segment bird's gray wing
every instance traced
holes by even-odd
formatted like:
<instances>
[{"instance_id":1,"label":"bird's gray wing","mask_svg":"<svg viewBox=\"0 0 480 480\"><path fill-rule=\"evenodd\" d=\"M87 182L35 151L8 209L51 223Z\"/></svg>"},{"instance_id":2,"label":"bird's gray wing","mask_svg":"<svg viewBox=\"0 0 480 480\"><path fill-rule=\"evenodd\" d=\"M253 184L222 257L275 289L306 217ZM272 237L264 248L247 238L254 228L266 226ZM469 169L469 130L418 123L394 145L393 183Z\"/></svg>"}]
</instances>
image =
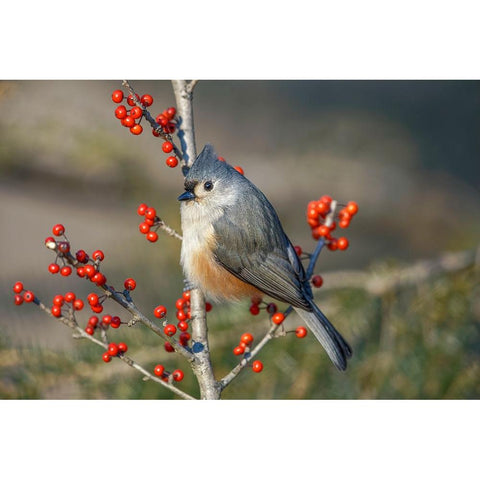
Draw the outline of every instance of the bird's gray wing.
<instances>
[{"instance_id":1,"label":"bird's gray wing","mask_svg":"<svg viewBox=\"0 0 480 480\"><path fill-rule=\"evenodd\" d=\"M243 207L241 216L234 210L242 206L237 206L227 212L213 224L216 238L215 256L218 262L232 274L276 299L306 310L312 310L309 300L305 297L310 296L305 285L305 272L289 240L286 236L276 214L265 198L263 203L255 208L255 202L249 204L247 208ZM239 217L249 221L238 222Z\"/></svg>"}]
</instances>

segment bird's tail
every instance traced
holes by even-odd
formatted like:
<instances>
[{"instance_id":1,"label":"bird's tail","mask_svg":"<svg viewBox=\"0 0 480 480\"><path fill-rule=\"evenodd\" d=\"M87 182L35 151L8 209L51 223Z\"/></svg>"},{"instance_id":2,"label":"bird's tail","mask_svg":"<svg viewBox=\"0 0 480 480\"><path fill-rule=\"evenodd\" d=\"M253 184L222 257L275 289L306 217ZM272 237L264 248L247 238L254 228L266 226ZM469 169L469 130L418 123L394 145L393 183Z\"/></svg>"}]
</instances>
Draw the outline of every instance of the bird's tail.
<instances>
[{"instance_id":1,"label":"bird's tail","mask_svg":"<svg viewBox=\"0 0 480 480\"><path fill-rule=\"evenodd\" d=\"M295 308L296 311L303 320L326 351L332 361L338 369L344 371L347 366L347 359L352 356L352 349L317 306L312 301L311 304L313 311L306 311L299 308Z\"/></svg>"}]
</instances>

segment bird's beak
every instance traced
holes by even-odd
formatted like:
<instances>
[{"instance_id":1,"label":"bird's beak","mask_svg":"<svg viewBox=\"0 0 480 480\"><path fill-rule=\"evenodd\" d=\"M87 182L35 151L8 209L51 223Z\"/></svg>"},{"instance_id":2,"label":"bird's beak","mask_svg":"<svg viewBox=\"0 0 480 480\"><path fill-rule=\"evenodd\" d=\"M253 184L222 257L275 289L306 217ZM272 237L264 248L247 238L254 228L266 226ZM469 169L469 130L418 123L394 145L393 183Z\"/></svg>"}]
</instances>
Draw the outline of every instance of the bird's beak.
<instances>
[{"instance_id":1,"label":"bird's beak","mask_svg":"<svg viewBox=\"0 0 480 480\"><path fill-rule=\"evenodd\" d=\"M190 191L185 191L185 192L181 194L178 198L179 201L185 201L194 200L196 197L194 193Z\"/></svg>"}]
</instances>

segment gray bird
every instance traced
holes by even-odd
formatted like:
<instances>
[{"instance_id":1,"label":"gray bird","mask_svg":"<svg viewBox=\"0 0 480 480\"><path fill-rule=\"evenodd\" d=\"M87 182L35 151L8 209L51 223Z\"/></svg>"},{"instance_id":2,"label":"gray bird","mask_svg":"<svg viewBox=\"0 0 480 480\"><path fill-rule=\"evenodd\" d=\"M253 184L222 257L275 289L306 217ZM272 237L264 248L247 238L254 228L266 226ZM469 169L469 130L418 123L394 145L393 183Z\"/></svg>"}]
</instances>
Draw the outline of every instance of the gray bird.
<instances>
[{"instance_id":1,"label":"gray bird","mask_svg":"<svg viewBox=\"0 0 480 480\"><path fill-rule=\"evenodd\" d=\"M273 207L262 192L245 177L225 162L219 161L211 145L207 144L196 159L185 178L185 192L178 197L181 202L181 216L183 235L181 261L186 278L203 291L206 296L214 300L259 296L264 293L278 300L292 305L326 351L338 370L345 370L348 358L352 356L352 349L313 301L313 294L302 264L285 232Z\"/></svg>"}]
</instances>

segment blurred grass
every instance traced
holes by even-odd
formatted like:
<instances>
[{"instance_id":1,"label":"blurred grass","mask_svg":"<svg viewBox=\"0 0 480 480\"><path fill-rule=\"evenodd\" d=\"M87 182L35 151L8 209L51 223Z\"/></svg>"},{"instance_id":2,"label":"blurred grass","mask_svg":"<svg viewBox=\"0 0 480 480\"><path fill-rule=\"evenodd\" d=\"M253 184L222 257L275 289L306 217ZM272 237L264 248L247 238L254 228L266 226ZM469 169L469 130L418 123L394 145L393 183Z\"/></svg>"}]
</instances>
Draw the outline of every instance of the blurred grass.
<instances>
[{"instance_id":1,"label":"blurred grass","mask_svg":"<svg viewBox=\"0 0 480 480\"><path fill-rule=\"evenodd\" d=\"M311 335L299 340L292 334L271 341L259 355L265 367L263 373L255 374L249 369L244 370L224 392L224 399L466 399L480 398L480 307L479 292L480 276L478 268L471 267L455 274L443 275L417 286L376 297L357 289L345 289L328 292L318 300L337 327L352 344L355 354L345 373L340 373L333 367L325 353ZM102 362L100 348L83 340L76 341L73 348L63 351L50 351L34 347L15 347L4 338L0 347L0 398L164 399L175 398L171 393L150 381L142 381L141 375L116 358L109 365ZM266 316L252 317L247 313L248 305L239 304L232 307L216 306L209 317L209 328L214 368L217 378L226 374L239 361L231 352L242 332L250 331L258 338L268 327ZM187 374L181 385L188 393L198 395L196 383L185 361L174 354L168 354L162 349L163 342L141 326L130 328L123 326L111 335L113 341L126 341L129 346L129 355L150 371L158 363L163 363L168 369L183 368ZM286 330L292 330L298 319L288 317ZM67 328L59 323L56 328Z\"/></svg>"}]
</instances>

